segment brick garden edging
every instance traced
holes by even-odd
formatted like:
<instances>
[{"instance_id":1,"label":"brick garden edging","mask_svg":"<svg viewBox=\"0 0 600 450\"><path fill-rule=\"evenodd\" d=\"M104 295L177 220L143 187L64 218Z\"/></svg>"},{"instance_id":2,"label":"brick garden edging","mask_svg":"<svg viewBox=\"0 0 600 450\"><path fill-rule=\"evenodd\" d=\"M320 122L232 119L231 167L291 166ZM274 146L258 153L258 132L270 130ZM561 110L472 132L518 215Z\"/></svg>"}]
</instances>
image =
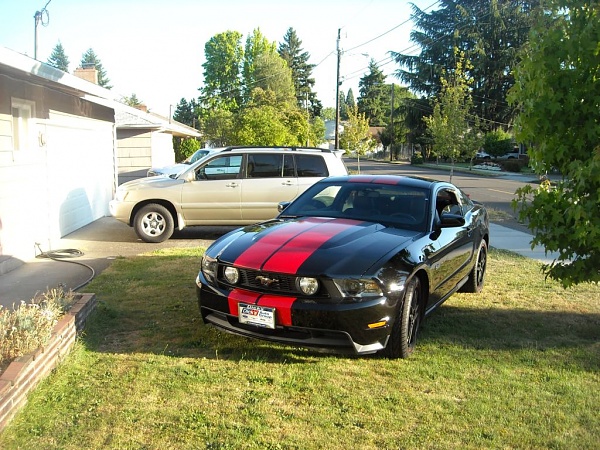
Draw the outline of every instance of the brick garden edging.
<instances>
[{"instance_id":1,"label":"brick garden edging","mask_svg":"<svg viewBox=\"0 0 600 450\"><path fill-rule=\"evenodd\" d=\"M74 344L77 334L81 332L90 313L95 309L97 301L95 294L76 294L76 301L54 327L50 339L45 346L14 360L0 376L0 430L1 432L19 410L25 405L28 395L44 377L48 375L70 351Z\"/></svg>"}]
</instances>

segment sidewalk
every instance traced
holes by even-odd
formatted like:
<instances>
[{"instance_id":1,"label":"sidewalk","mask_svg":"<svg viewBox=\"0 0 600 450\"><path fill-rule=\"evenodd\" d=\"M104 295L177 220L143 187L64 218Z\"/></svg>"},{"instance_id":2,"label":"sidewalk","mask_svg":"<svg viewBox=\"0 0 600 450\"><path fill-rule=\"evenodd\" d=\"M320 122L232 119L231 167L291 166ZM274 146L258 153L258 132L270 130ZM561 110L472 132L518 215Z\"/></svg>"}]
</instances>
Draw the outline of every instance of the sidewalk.
<instances>
[{"instance_id":1,"label":"sidewalk","mask_svg":"<svg viewBox=\"0 0 600 450\"><path fill-rule=\"evenodd\" d=\"M70 234L61 240L54 249L41 248L46 252L61 250L74 250L84 253L80 257L57 260L47 259L36 259L25 262L13 270L0 276L0 305L8 308L22 300L28 302L37 295L59 286L81 292L85 285L110 265L113 260L119 257L128 257L150 252L161 248L186 247L206 247L226 231L236 227L191 227L175 234L171 239L159 244L145 243L138 239L133 229L111 217L104 217ZM530 249L530 243L532 238L530 234L494 224L490 224L491 247L513 251L549 264L553 259L552 255L545 255L543 248Z\"/></svg>"}]
</instances>

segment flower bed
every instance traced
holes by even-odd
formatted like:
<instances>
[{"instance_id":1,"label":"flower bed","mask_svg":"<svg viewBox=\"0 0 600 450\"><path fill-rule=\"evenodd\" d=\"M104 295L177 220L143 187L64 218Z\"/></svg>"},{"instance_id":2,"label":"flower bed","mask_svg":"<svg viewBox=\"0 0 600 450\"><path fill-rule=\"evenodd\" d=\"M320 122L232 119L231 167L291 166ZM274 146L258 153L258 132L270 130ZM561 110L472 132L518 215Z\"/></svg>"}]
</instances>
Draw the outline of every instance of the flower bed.
<instances>
[{"instance_id":1,"label":"flower bed","mask_svg":"<svg viewBox=\"0 0 600 450\"><path fill-rule=\"evenodd\" d=\"M96 294L75 294L75 301L69 309L58 321L54 327L50 338L43 347L13 360L0 375L0 431L4 428L17 412L26 402L28 393L33 390L38 383L54 369L61 359L67 355L75 342L76 337L83 329L87 319L96 306Z\"/></svg>"}]
</instances>

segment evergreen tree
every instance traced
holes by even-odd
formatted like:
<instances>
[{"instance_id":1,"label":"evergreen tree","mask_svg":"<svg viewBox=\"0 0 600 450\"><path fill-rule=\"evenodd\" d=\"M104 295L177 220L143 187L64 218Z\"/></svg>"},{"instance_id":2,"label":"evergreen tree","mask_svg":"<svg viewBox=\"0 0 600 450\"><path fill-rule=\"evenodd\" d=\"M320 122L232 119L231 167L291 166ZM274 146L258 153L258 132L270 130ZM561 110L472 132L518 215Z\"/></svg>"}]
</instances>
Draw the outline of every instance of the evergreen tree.
<instances>
[{"instance_id":1,"label":"evergreen tree","mask_svg":"<svg viewBox=\"0 0 600 450\"><path fill-rule=\"evenodd\" d=\"M354 108L356 105L357 107L353 92L352 88L350 88L346 96L345 101L347 107Z\"/></svg>"},{"instance_id":2,"label":"evergreen tree","mask_svg":"<svg viewBox=\"0 0 600 450\"><path fill-rule=\"evenodd\" d=\"M59 41L53 50L49 58L48 59L47 63L60 70L68 73L69 70L68 67L70 63L68 58L65 53L64 49L62 45Z\"/></svg>"},{"instance_id":3,"label":"evergreen tree","mask_svg":"<svg viewBox=\"0 0 600 450\"><path fill-rule=\"evenodd\" d=\"M308 63L310 56L308 52L304 52L302 48L302 42L297 35L293 28L289 28L286 33L283 41L278 48L279 55L285 60L292 71L292 77L294 84L298 106L304 109L308 106L311 117L321 116L322 104L318 99L314 91L315 79L311 77L314 65Z\"/></svg>"},{"instance_id":4,"label":"evergreen tree","mask_svg":"<svg viewBox=\"0 0 600 450\"><path fill-rule=\"evenodd\" d=\"M122 103L133 107L137 107L143 104L137 97L135 93L133 93L130 97L124 96L122 100Z\"/></svg>"},{"instance_id":5,"label":"evergreen tree","mask_svg":"<svg viewBox=\"0 0 600 450\"><path fill-rule=\"evenodd\" d=\"M439 9L428 13L413 5L413 18L416 26L411 33L411 40L421 49L419 55L407 55L390 51L392 56L401 67L395 74L403 81L408 84L413 91L428 96L435 96L441 91L442 85L441 79L443 71L455 67L454 48L459 48L473 65L468 74L476 80L472 87L475 110L491 127L506 126L514 119L515 109L509 106L506 100L508 91L514 83L513 70L518 62L518 50L528 40L527 35L532 23L531 9L538 4L540 0L439 0Z\"/></svg>"},{"instance_id":6,"label":"evergreen tree","mask_svg":"<svg viewBox=\"0 0 600 450\"><path fill-rule=\"evenodd\" d=\"M111 89L112 87L105 71L100 60L95 53L91 47L83 55L81 61L81 66L84 67L90 66L95 68L98 73L98 84L103 87L107 89Z\"/></svg>"},{"instance_id":7,"label":"evergreen tree","mask_svg":"<svg viewBox=\"0 0 600 450\"><path fill-rule=\"evenodd\" d=\"M359 80L359 88L360 94L357 101L358 111L366 116L370 126L384 126L388 123L389 115L385 111L389 111L390 99L390 94L389 89L385 84L385 76L379 68L374 60L371 60L369 64L369 72Z\"/></svg>"},{"instance_id":8,"label":"evergreen tree","mask_svg":"<svg viewBox=\"0 0 600 450\"><path fill-rule=\"evenodd\" d=\"M173 115L173 119L181 123L196 129L198 128L198 113L197 109L198 107L197 102L193 99L188 102L185 98L182 98L176 107L175 111Z\"/></svg>"}]
</instances>

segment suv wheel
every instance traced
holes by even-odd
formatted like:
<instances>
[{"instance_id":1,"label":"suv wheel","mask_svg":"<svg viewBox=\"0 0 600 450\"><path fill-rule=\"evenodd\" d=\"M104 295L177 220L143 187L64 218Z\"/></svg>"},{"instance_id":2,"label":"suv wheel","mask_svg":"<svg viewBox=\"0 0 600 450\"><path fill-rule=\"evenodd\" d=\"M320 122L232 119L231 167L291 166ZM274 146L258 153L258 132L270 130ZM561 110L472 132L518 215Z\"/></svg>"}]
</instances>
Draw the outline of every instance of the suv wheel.
<instances>
[{"instance_id":1,"label":"suv wheel","mask_svg":"<svg viewBox=\"0 0 600 450\"><path fill-rule=\"evenodd\" d=\"M158 204L148 204L140 209L136 214L134 220L134 228L136 233L143 241L151 243L160 243L170 238L174 230L174 220L167 208Z\"/></svg>"}]
</instances>

